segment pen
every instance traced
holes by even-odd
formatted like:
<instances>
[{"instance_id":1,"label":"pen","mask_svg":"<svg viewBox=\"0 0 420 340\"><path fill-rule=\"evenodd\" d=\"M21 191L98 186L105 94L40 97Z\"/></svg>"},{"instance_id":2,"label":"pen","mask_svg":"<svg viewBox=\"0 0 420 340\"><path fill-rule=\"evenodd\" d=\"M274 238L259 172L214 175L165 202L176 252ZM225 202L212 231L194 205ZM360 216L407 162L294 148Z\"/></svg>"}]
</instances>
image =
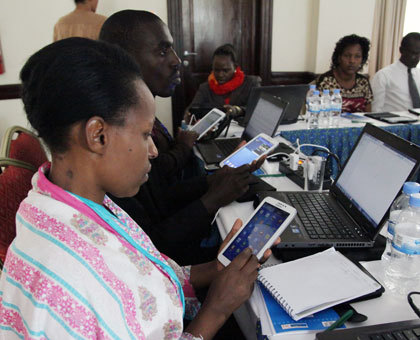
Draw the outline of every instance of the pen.
<instances>
[{"instance_id":1,"label":"pen","mask_svg":"<svg viewBox=\"0 0 420 340\"><path fill-rule=\"evenodd\" d=\"M353 314L353 310L349 310L344 314L336 321L329 327L326 330L326 331L330 331L343 325Z\"/></svg>"},{"instance_id":2,"label":"pen","mask_svg":"<svg viewBox=\"0 0 420 340\"><path fill-rule=\"evenodd\" d=\"M257 177L283 177L286 175L282 173L278 173L280 174L265 174L257 175Z\"/></svg>"}]
</instances>

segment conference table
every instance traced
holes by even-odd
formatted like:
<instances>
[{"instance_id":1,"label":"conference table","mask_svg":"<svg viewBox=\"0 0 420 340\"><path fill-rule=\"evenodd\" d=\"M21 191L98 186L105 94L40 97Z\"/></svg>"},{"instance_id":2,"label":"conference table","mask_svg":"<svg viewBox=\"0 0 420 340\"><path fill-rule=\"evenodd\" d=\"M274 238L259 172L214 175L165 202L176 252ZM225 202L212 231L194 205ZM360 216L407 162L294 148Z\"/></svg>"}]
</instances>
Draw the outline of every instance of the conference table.
<instances>
[{"instance_id":1,"label":"conference table","mask_svg":"<svg viewBox=\"0 0 420 340\"><path fill-rule=\"evenodd\" d=\"M345 118L341 118L340 128L328 129L307 130L305 122L298 122L294 124L280 126L277 137L281 141L289 144L299 138L299 143L318 144L329 148L331 152L336 153L342 162L346 160L352 147L366 122L370 122L413 142L420 145L419 134L420 124L391 125L370 119L363 120L363 122L353 122ZM381 297L351 304L358 312L367 316L367 321L358 324L346 322L346 327L359 327L383 323L415 319L416 315L409 305L405 296L390 292L386 288ZM239 308L234 314L237 321L243 333L248 340L263 339L281 339L304 340L315 339L315 332L303 333L261 334L262 301L260 296L255 290L248 301ZM222 238L225 238L237 218L245 220L252 214L253 210L252 202L239 203L234 202L220 210L216 218L217 225ZM302 191L301 187L297 185L286 177L263 177L270 184L278 190L285 191ZM385 270L381 261L360 262L384 287ZM265 162L263 166L265 171L270 174L278 174L276 163ZM241 132L241 128L233 126L230 130L230 136L238 136ZM281 262L272 255L268 260L267 264L276 264ZM420 307L420 298L415 298L415 303ZM420 291L420 281L416 290ZM380 232L384 234L385 228Z\"/></svg>"},{"instance_id":2,"label":"conference table","mask_svg":"<svg viewBox=\"0 0 420 340\"><path fill-rule=\"evenodd\" d=\"M420 146L420 121L412 124L389 124L370 118L360 114L364 119L351 119L340 117L340 126L336 128L307 129L307 124L303 121L299 121L295 124L283 125L279 126L278 134L294 144L298 139L300 144L314 144L326 147L340 159L342 165L347 159L357 139L366 123L371 123L399 136L404 139L414 143ZM338 171L337 163L332 163L332 175L334 179L337 175ZM415 118L417 117L408 112L394 112L400 115ZM308 147L302 150L310 155L314 149L310 147Z\"/></svg>"}]
</instances>

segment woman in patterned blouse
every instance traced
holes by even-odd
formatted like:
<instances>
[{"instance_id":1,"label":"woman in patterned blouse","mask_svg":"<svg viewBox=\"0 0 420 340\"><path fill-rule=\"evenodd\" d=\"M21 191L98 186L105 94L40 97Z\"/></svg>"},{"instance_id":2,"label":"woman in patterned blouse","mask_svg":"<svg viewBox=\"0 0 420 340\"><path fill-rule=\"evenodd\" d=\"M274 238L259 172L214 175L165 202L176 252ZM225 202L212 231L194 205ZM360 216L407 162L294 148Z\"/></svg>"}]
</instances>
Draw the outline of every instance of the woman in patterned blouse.
<instances>
[{"instance_id":1,"label":"woman in patterned blouse","mask_svg":"<svg viewBox=\"0 0 420 340\"><path fill-rule=\"evenodd\" d=\"M139 339L186 340L211 339L229 317L250 295L257 277L259 264L251 249L244 250L226 267L216 260L198 265L181 267L157 249L143 230L107 196L107 191L117 197L132 197L147 179L151 168L150 160L158 155L151 136L154 120L155 103L152 94L142 79L138 65L123 50L106 43L84 38L69 38L51 44L34 54L27 62L21 72L22 96L28 120L51 151L51 162L46 162L32 178L33 188L21 204L16 217L17 235L8 250L4 268L0 280L0 339ZM206 297L201 308L193 290L209 287ZM242 222L236 221L233 230L237 231ZM193 320L184 328L184 318Z\"/></svg>"},{"instance_id":2,"label":"woman in patterned blouse","mask_svg":"<svg viewBox=\"0 0 420 340\"><path fill-rule=\"evenodd\" d=\"M366 38L353 34L342 38L337 43L332 56L331 69L318 77L316 84L321 93L325 89L332 90L336 88L340 89L341 95L343 99L342 112L370 112L373 96L370 84L368 78L358 73L362 70L368 59L370 41Z\"/></svg>"}]
</instances>

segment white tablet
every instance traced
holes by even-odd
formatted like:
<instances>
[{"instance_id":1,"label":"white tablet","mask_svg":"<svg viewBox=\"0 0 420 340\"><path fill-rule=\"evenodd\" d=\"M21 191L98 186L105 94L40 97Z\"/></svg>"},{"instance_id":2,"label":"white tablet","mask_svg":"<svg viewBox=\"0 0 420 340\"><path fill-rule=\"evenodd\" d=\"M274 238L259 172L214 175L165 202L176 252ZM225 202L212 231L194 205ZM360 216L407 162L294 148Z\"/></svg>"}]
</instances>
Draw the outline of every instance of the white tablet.
<instances>
[{"instance_id":1,"label":"white tablet","mask_svg":"<svg viewBox=\"0 0 420 340\"><path fill-rule=\"evenodd\" d=\"M197 132L199 136L197 140L201 139L204 135L221 121L226 115L224 112L218 109L214 108L209 112L201 119L194 125L189 130Z\"/></svg>"},{"instance_id":2,"label":"white tablet","mask_svg":"<svg viewBox=\"0 0 420 340\"><path fill-rule=\"evenodd\" d=\"M253 161L270 152L278 146L278 141L269 136L265 134L261 133L255 137L246 144L225 159L220 163L220 167L223 167L225 165L235 168L239 167L245 164L249 164Z\"/></svg>"},{"instance_id":3,"label":"white tablet","mask_svg":"<svg viewBox=\"0 0 420 340\"><path fill-rule=\"evenodd\" d=\"M252 249L254 255L260 260L267 249L269 249L294 218L296 215L296 209L274 198L268 197L261 202L252 215L219 254L218 259L222 264L226 266L240 253L248 247Z\"/></svg>"}]
</instances>

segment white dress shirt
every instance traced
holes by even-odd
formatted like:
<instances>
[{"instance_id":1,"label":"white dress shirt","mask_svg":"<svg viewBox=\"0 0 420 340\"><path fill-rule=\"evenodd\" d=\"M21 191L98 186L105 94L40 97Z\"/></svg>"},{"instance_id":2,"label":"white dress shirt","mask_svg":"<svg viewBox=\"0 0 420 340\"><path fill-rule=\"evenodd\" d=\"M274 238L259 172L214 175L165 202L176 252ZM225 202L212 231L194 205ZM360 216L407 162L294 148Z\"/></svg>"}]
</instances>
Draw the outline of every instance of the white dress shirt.
<instances>
[{"instance_id":1,"label":"white dress shirt","mask_svg":"<svg viewBox=\"0 0 420 340\"><path fill-rule=\"evenodd\" d=\"M412 100L410 96L408 84L408 68L399 60L394 63L378 71L374 76L371 85L372 85L373 95L372 110L373 112L396 111L405 111L408 109L413 107ZM420 68L412 68L412 74L418 89L420 93Z\"/></svg>"}]
</instances>

